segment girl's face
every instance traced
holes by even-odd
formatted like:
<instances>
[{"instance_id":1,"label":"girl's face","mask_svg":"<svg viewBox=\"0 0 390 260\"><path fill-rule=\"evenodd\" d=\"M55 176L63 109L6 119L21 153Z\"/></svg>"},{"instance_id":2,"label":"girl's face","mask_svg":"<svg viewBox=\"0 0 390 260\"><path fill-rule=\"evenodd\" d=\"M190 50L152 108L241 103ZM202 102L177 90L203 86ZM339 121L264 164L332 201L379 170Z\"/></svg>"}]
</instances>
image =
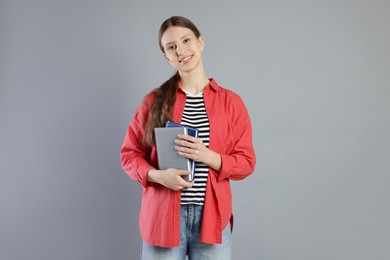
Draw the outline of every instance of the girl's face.
<instances>
[{"instance_id":1,"label":"girl's face","mask_svg":"<svg viewBox=\"0 0 390 260\"><path fill-rule=\"evenodd\" d=\"M183 27L176 26L172 26L167 29L163 35L161 39L161 43L164 49L164 56L169 63L177 70L180 72L189 72L198 66L201 62L201 54L204 48L204 40L201 35L198 39L195 35L190 29Z\"/></svg>"}]
</instances>

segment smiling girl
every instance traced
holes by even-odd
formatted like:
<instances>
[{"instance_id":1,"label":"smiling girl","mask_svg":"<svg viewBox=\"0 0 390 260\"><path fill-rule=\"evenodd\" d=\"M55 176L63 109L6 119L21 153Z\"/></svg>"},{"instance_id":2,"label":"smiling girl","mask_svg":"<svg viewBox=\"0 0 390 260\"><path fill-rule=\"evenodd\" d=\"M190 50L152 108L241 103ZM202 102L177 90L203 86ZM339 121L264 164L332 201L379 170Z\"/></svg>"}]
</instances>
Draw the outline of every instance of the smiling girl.
<instances>
[{"instance_id":1,"label":"smiling girl","mask_svg":"<svg viewBox=\"0 0 390 260\"><path fill-rule=\"evenodd\" d=\"M252 141L252 131L250 119L245 105L237 94L218 85L216 81L205 74L202 58L202 53L205 47L205 41L194 24L186 18L174 15L162 23L159 33L159 45L166 60L177 72L158 88L149 93L137 110L128 128L121 150L122 167L127 174L143 186L142 199L139 221L142 242L141 259L185 259L186 255L191 259L231 259L233 218L230 180L242 180L254 171L256 159ZM190 173L186 170L180 169L159 170L157 166L157 154L153 134L154 128L164 126L167 120L199 129L198 138L180 134L176 141L176 149L179 155L196 161L194 182L187 182L181 177Z\"/></svg>"}]
</instances>

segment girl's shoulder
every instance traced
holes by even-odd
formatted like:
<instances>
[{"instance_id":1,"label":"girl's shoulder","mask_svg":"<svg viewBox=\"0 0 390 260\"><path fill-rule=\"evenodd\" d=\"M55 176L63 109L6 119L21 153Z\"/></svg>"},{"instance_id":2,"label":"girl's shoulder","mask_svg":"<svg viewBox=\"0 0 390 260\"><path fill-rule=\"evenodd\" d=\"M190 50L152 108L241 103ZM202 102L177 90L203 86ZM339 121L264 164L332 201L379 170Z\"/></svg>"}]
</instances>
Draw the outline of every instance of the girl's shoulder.
<instances>
[{"instance_id":1,"label":"girl's shoulder","mask_svg":"<svg viewBox=\"0 0 390 260\"><path fill-rule=\"evenodd\" d=\"M238 94L232 90L221 86L213 79L212 80L210 84L211 88L216 91L214 92L219 96L232 101L237 101L241 102L242 100L239 94Z\"/></svg>"}]
</instances>

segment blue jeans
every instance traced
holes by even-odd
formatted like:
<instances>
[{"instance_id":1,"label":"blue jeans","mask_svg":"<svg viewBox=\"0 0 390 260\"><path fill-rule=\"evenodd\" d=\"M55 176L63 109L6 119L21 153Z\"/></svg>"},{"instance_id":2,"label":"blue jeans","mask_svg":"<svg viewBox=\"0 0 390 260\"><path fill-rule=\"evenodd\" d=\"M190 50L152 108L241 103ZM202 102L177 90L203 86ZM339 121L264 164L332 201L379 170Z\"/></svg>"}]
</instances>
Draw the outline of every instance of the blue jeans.
<instances>
[{"instance_id":1,"label":"blue jeans","mask_svg":"<svg viewBox=\"0 0 390 260\"><path fill-rule=\"evenodd\" d=\"M200 242L200 232L202 220L203 206L190 204L191 205L181 205L181 215L180 246L169 248L160 247L151 245L143 241L141 251L141 260L185 260L187 251L188 249L188 259L193 260L203 260L207 259L214 260L230 260L231 256L232 238L231 234L230 223L225 227L222 233L222 244L207 244Z\"/></svg>"}]
</instances>

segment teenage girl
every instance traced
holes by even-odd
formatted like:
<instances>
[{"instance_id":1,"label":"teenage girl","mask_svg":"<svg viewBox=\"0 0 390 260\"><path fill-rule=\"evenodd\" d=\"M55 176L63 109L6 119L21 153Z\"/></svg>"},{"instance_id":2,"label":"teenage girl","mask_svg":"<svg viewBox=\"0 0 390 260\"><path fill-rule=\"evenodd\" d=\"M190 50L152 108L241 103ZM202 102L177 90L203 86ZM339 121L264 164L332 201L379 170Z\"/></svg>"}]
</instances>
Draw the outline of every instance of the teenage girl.
<instances>
[{"instance_id":1,"label":"teenage girl","mask_svg":"<svg viewBox=\"0 0 390 260\"><path fill-rule=\"evenodd\" d=\"M232 212L232 197L229 180L242 180L254 171L256 159L252 141L252 131L250 119L246 107L238 95L218 85L215 79L207 77L202 60L202 53L205 47L205 41L194 24L186 18L174 15L162 23L159 33L159 44L166 61L177 71L170 79L147 95L137 110L128 128L121 151L122 167L127 174L143 186L142 203L139 218L140 231L142 238L141 259L185 259L186 255L192 260L199 259L231 259L233 217ZM187 182L181 177L191 172L181 169L158 170L157 165L157 156L153 133L155 127L164 127L167 120L197 128L199 132L199 138L178 134L175 147L179 155L196 161L195 178L193 182Z\"/></svg>"}]
</instances>

